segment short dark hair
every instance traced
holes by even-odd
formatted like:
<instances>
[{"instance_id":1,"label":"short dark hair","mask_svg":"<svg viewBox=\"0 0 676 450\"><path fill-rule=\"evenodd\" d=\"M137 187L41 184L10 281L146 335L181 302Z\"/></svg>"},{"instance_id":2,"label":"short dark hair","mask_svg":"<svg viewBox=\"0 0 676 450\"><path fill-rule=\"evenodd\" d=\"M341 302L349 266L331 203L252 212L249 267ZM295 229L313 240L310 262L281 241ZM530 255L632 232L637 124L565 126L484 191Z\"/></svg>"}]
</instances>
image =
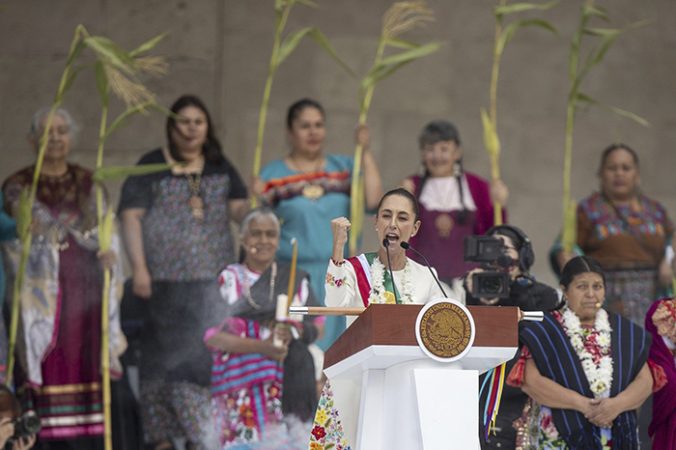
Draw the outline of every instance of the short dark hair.
<instances>
[{"instance_id":1,"label":"short dark hair","mask_svg":"<svg viewBox=\"0 0 676 450\"><path fill-rule=\"evenodd\" d=\"M636 166L639 167L639 159L637 153L629 146L625 144L621 143L613 143L604 149L601 155L599 168L598 169L598 173L600 174L610 155L614 152L618 150L624 150L628 152L631 156Z\"/></svg>"},{"instance_id":2,"label":"short dark hair","mask_svg":"<svg viewBox=\"0 0 676 450\"><path fill-rule=\"evenodd\" d=\"M458 147L461 143L459 132L456 126L450 122L445 120L434 120L425 125L418 138L420 150L421 149L428 145L433 145L439 142L446 141L453 141Z\"/></svg>"},{"instance_id":3,"label":"short dark hair","mask_svg":"<svg viewBox=\"0 0 676 450\"><path fill-rule=\"evenodd\" d=\"M171 131L176 128L176 116L180 110L190 106L194 107L202 111L205 115L207 122L207 134L206 139L203 145L203 152L205 159L210 162L219 163L224 159L220 142L215 134L211 117L208 110L202 100L198 96L187 94L178 98L169 109L173 114L167 116L166 127L166 135L170 153L173 158L178 161L183 161L183 157L181 156L172 140Z\"/></svg>"},{"instance_id":4,"label":"short dark hair","mask_svg":"<svg viewBox=\"0 0 676 450\"><path fill-rule=\"evenodd\" d=\"M403 188L397 188L389 191L384 194L380 200L377 206L377 216L380 212L380 210L385 199L388 197L397 195L406 198L410 202L414 212L414 220L418 220L419 216L419 208L418 203L414 195L413 195L407 190Z\"/></svg>"},{"instance_id":5,"label":"short dark hair","mask_svg":"<svg viewBox=\"0 0 676 450\"><path fill-rule=\"evenodd\" d=\"M566 290L577 275L591 272L599 274L602 278L604 287L606 283L604 271L599 263L591 257L585 256L576 256L567 262L563 268L561 276L560 283Z\"/></svg>"},{"instance_id":6,"label":"short dark hair","mask_svg":"<svg viewBox=\"0 0 676 450\"><path fill-rule=\"evenodd\" d=\"M325 112L323 106L317 101L313 99L308 98L304 98L297 101L290 105L287 111L286 122L287 129L291 130L293 125L294 120L307 108L313 108L318 110L321 114L324 119L325 117Z\"/></svg>"}]
</instances>

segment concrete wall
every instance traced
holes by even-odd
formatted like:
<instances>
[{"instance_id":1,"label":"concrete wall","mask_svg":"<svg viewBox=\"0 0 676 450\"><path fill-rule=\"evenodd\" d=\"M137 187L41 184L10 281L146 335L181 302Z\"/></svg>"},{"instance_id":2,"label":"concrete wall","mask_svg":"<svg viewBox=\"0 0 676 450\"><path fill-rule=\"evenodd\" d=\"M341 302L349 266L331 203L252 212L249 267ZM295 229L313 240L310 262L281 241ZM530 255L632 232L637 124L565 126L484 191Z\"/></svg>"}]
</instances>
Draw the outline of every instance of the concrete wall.
<instances>
[{"instance_id":1,"label":"concrete wall","mask_svg":"<svg viewBox=\"0 0 676 450\"><path fill-rule=\"evenodd\" d=\"M32 161L34 155L24 139L33 111L52 100L75 25L83 23L91 33L104 35L129 48L160 32L170 33L156 52L166 56L171 66L168 76L148 84L167 105L181 94L189 92L202 96L209 105L228 156L246 176L251 170L258 111L270 52L273 20L272 0L60 0L56 2L25 0L4 2L0 11L0 116L0 179ZM487 177L490 170L482 144L479 109L488 103L488 85L493 36L492 2L471 0L429 0L438 20L427 28L410 34L419 41L438 40L444 44L440 52L405 68L377 87L370 118L375 153L387 188L420 168L416 139L422 124L433 118L448 118L460 126L467 168ZM638 150L642 159L642 186L645 192L663 202L673 214L676 208L673 171L676 167L676 156L670 146L676 137L675 117L676 91L671 87L676 72L675 29L676 5L672 0L620 0L598 2L609 9L615 25L649 18L650 23L621 38L585 84L584 91L599 100L631 110L647 118L653 125L647 129L597 108L580 112L576 128L573 191L578 199L599 185L595 175L601 149L611 142L625 141ZM521 225L532 237L537 251L536 275L552 282L544 254L559 228L568 42L576 25L580 1L568 0L544 15L558 27L559 35L528 29L514 39L504 55L499 96L499 129L503 143L502 174L511 191L509 206L511 222ZM264 159L278 158L286 153L283 119L287 105L303 95L319 98L327 108L329 133L326 151L350 153L357 114L358 83L335 65L313 42L303 43L279 70L272 92ZM391 2L382 0L319 0L319 8L296 7L289 22L288 31L311 25L319 26L350 65L363 74L371 64L382 15ZM137 118L110 141L106 164L132 164L144 152L163 143L163 118L151 116ZM92 166L99 114L93 76L85 72L68 96L66 105L84 126L72 159Z\"/></svg>"}]
</instances>

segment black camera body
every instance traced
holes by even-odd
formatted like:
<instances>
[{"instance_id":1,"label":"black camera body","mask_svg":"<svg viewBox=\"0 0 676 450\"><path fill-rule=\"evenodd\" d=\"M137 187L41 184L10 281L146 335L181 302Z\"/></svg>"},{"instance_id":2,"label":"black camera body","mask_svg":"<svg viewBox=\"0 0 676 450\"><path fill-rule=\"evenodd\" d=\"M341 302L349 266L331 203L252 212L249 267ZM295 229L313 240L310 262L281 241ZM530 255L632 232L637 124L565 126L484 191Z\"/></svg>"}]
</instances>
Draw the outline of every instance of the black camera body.
<instances>
[{"instance_id":1,"label":"black camera body","mask_svg":"<svg viewBox=\"0 0 676 450\"><path fill-rule=\"evenodd\" d=\"M501 239L490 236L467 236L464 241L464 260L467 262L488 263L492 263L498 260L504 253L504 244Z\"/></svg>"},{"instance_id":2,"label":"black camera body","mask_svg":"<svg viewBox=\"0 0 676 450\"><path fill-rule=\"evenodd\" d=\"M472 288L471 295L476 298L509 298L511 281L509 275L504 269L508 269L513 263L513 259L506 255L504 242L500 239L492 236L467 236L464 242L464 260L468 262L475 262L480 263L483 268L488 270L472 274Z\"/></svg>"},{"instance_id":3,"label":"black camera body","mask_svg":"<svg viewBox=\"0 0 676 450\"><path fill-rule=\"evenodd\" d=\"M472 290L471 295L476 298L509 298L510 294L510 278L507 273L498 271L484 271L486 272L474 273L472 276Z\"/></svg>"},{"instance_id":4,"label":"black camera body","mask_svg":"<svg viewBox=\"0 0 676 450\"><path fill-rule=\"evenodd\" d=\"M14 428L14 433L8 440L4 448L7 449L12 449L14 442L19 441L20 439L29 437L33 435L37 435L41 428L41 423L40 419L34 411L28 411L13 420Z\"/></svg>"}]
</instances>

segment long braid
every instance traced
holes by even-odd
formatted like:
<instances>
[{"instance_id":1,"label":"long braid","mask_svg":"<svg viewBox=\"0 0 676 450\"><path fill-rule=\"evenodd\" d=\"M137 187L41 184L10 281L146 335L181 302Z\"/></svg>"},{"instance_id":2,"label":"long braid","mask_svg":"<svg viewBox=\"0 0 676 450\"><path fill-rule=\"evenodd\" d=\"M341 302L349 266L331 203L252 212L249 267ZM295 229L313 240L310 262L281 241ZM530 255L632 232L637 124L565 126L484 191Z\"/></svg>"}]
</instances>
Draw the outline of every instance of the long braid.
<instances>
[{"instance_id":1,"label":"long braid","mask_svg":"<svg viewBox=\"0 0 676 450\"><path fill-rule=\"evenodd\" d=\"M464 196L463 179L464 172L462 164L462 160L461 159L456 162L454 169L454 176L459 190L460 202L462 206L462 210L458 213L457 222L464 225L467 221L468 213L467 207L464 200Z\"/></svg>"}]
</instances>

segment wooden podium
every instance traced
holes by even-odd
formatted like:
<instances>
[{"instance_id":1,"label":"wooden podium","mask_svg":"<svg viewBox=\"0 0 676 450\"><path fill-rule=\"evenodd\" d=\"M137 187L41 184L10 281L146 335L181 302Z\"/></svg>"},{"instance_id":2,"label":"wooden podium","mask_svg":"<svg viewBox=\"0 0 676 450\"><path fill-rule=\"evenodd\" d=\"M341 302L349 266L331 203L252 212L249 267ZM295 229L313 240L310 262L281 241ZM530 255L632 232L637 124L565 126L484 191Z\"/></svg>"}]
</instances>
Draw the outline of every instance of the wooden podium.
<instances>
[{"instance_id":1,"label":"wooden podium","mask_svg":"<svg viewBox=\"0 0 676 450\"><path fill-rule=\"evenodd\" d=\"M354 450L417 450L479 449L479 400L478 375L512 358L517 351L519 310L513 307L468 306L475 325L475 340L469 351L459 360L452 362L439 362L426 355L418 344L415 330L417 316L424 305L393 305L375 304L368 307L326 352L324 370L334 393L334 404L338 408L346 438Z\"/></svg>"}]
</instances>

